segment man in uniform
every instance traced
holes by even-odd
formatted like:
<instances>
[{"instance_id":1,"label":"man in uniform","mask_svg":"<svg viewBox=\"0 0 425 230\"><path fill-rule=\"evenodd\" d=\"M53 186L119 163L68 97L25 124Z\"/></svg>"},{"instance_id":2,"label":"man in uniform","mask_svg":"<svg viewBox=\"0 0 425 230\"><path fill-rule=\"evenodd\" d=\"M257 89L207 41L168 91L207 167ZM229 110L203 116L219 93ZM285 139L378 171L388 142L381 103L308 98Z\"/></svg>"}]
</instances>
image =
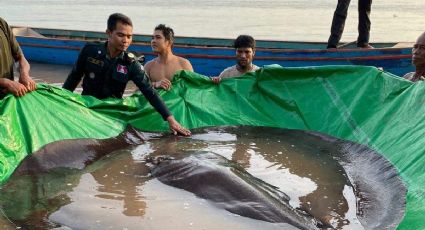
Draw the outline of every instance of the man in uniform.
<instances>
[{"instance_id":1,"label":"man in uniform","mask_svg":"<svg viewBox=\"0 0 425 230\"><path fill-rule=\"evenodd\" d=\"M28 92L36 89L36 83L32 79L29 74L30 66L23 53L10 27L4 19L0 18L0 99L6 95L6 94L11 93L16 96L22 96ZM19 74L20 72L19 82L14 81L14 74L13 70L14 62L19 62Z\"/></svg>"},{"instance_id":2,"label":"man in uniform","mask_svg":"<svg viewBox=\"0 0 425 230\"><path fill-rule=\"evenodd\" d=\"M182 57L177 56L173 54L172 50L174 39L174 32L172 28L168 27L163 24L161 24L155 27L151 42L151 46L154 53L159 56L150 61L145 65L145 70L152 82L152 85L156 88L162 88L167 90L171 88L171 81L176 71L183 70L194 71L190 61Z\"/></svg>"},{"instance_id":3,"label":"man in uniform","mask_svg":"<svg viewBox=\"0 0 425 230\"><path fill-rule=\"evenodd\" d=\"M108 19L106 32L109 40L105 43L87 44L82 50L73 68L63 86L63 88L74 91L82 78L83 95L90 95L100 99L109 97L122 98L126 85L129 80L133 81L153 107L160 113L164 120L168 121L170 129L175 134L191 135L190 131L180 125L175 119L151 85L148 78L143 69L142 65L135 59L134 55L126 51L132 41L132 24L131 19L124 15L119 13L113 13Z\"/></svg>"},{"instance_id":4,"label":"man in uniform","mask_svg":"<svg viewBox=\"0 0 425 230\"><path fill-rule=\"evenodd\" d=\"M404 78L409 80L413 82L421 81L425 80L425 33L424 31L417 39L417 40L412 49L412 63L415 67L415 72L411 72L404 75Z\"/></svg>"},{"instance_id":5,"label":"man in uniform","mask_svg":"<svg viewBox=\"0 0 425 230\"><path fill-rule=\"evenodd\" d=\"M234 42L234 47L236 51L236 58L237 62L236 65L227 68L222 71L218 77L213 77L211 78L214 83L219 83L222 78L236 77L244 74L248 72L253 72L260 68L253 64L253 59L255 55L255 47L256 43L253 37L248 35L239 35Z\"/></svg>"}]
</instances>

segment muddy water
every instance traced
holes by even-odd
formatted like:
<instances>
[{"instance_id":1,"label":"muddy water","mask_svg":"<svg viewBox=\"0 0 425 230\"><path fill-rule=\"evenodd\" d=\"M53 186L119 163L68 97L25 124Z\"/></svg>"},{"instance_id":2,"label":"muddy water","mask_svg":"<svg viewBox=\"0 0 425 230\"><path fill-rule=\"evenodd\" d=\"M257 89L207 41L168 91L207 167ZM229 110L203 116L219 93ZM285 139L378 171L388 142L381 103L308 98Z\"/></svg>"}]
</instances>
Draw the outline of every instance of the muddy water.
<instances>
[{"instance_id":1,"label":"muddy water","mask_svg":"<svg viewBox=\"0 0 425 230\"><path fill-rule=\"evenodd\" d=\"M81 170L65 168L55 169L49 172L32 175L14 176L1 190L0 199L4 213L8 219L1 220L0 224L35 229L218 229L294 229L286 224L265 222L239 216L218 208L208 201L199 198L194 194L166 185L151 177L145 162L145 156L166 155L181 158L193 153L203 151L216 153L237 162L253 175L276 187L289 196L291 205L308 212L318 219L340 229L363 229L357 216L358 207L355 189L350 181L343 168L335 158L339 150L330 142L302 132L282 131L278 129L238 127L214 128L195 131L193 136L187 138L170 136L153 137L142 144L112 153Z\"/></svg>"}]
</instances>

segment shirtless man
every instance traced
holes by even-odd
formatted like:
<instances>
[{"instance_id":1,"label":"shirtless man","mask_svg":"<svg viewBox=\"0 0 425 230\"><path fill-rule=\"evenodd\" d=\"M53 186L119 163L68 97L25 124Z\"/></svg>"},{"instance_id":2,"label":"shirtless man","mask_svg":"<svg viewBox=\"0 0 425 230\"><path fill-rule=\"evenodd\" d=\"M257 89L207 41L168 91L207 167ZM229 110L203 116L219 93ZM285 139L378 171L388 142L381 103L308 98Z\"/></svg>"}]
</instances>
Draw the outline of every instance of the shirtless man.
<instances>
[{"instance_id":1,"label":"shirtless man","mask_svg":"<svg viewBox=\"0 0 425 230\"><path fill-rule=\"evenodd\" d=\"M248 35L239 35L234 42L234 46L236 53L236 65L229 67L222 71L218 77L212 77L211 79L214 83L218 84L221 80L223 78L237 77L249 72L254 72L260 68L252 63L255 55L255 41L253 37Z\"/></svg>"},{"instance_id":2,"label":"shirtless man","mask_svg":"<svg viewBox=\"0 0 425 230\"><path fill-rule=\"evenodd\" d=\"M153 52L159 56L146 63L144 67L146 72L150 78L150 79L154 88L162 88L168 91L171 87L171 81L176 71L182 70L186 70L193 71L193 68L191 64L187 59L177 56L172 53L172 49L174 40L174 33L172 28L167 27L163 24L156 26L152 37L151 45Z\"/></svg>"},{"instance_id":3,"label":"shirtless man","mask_svg":"<svg viewBox=\"0 0 425 230\"><path fill-rule=\"evenodd\" d=\"M409 80L413 82L425 80L425 33L424 31L417 39L417 40L412 49L412 63L415 67L415 72L411 72L404 75L404 78Z\"/></svg>"}]
</instances>

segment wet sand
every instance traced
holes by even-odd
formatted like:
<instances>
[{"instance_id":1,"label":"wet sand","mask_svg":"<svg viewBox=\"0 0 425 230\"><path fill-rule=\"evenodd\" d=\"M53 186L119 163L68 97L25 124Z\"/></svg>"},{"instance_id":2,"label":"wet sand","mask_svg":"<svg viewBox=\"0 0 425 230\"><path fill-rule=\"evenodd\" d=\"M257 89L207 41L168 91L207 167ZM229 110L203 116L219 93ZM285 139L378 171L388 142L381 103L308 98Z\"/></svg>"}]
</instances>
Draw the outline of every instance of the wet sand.
<instances>
[{"instance_id":1,"label":"wet sand","mask_svg":"<svg viewBox=\"0 0 425 230\"><path fill-rule=\"evenodd\" d=\"M50 64L35 62L30 62L31 68L30 72L32 77L36 82L41 83L47 83L59 86L61 86L66 79L68 75L72 68L72 66L64 65L60 65Z\"/></svg>"}]
</instances>

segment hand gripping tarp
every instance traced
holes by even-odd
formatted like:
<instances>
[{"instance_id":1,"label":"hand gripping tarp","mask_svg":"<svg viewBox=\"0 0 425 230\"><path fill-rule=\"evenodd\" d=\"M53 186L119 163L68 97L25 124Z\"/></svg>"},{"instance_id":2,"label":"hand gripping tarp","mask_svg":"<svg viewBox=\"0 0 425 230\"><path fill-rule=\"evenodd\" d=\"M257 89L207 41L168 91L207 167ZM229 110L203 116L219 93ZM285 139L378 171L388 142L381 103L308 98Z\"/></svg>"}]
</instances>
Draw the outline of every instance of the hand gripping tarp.
<instances>
[{"instance_id":1,"label":"hand gripping tarp","mask_svg":"<svg viewBox=\"0 0 425 230\"><path fill-rule=\"evenodd\" d=\"M415 84L372 67L346 66L313 67L303 68L282 68L278 66L270 66L238 78L225 79L218 85L213 84L208 78L194 73L182 71L174 77L172 90L159 92L179 122L189 128L223 125L242 125L265 126L316 131L369 146L383 155L394 164L408 187L406 214L398 229L425 229L425 130L425 81ZM80 138L106 138L118 135L128 124L145 131L166 131L168 126L146 101L142 95L137 93L125 99L109 99L102 101L89 96L82 96L47 85L38 85L38 90L19 98L9 95L0 101L0 182L4 183L10 176L23 158L47 144L57 140Z\"/></svg>"}]
</instances>

